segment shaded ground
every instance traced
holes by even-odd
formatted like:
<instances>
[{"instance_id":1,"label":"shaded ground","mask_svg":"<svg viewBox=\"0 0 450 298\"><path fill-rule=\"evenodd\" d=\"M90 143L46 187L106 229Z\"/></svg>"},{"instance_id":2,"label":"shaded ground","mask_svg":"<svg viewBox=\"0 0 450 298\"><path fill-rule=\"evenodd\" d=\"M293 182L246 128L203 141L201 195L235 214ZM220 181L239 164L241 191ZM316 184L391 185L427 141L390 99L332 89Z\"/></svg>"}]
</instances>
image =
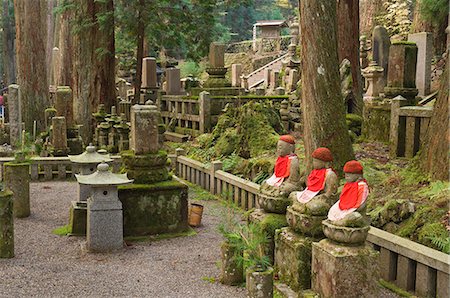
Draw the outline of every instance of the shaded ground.
<instances>
[{"instance_id":1,"label":"shaded ground","mask_svg":"<svg viewBox=\"0 0 450 298\"><path fill-rule=\"evenodd\" d=\"M85 238L59 236L52 234L52 230L68 223L69 202L76 197L77 190L75 182L53 182L49 183L32 183L31 190L32 215L28 218L15 220L15 259L0 259L0 297L37 296L53 297L72 296L89 296L180 297L245 297L245 288L231 287L211 282L220 274L216 263L220 258L219 246L222 239L216 230L220 214L220 204L213 201L205 202L205 213L203 217L203 226L197 229L198 235L143 243L136 243L120 252L111 254L87 254L84 248Z\"/></svg>"}]
</instances>

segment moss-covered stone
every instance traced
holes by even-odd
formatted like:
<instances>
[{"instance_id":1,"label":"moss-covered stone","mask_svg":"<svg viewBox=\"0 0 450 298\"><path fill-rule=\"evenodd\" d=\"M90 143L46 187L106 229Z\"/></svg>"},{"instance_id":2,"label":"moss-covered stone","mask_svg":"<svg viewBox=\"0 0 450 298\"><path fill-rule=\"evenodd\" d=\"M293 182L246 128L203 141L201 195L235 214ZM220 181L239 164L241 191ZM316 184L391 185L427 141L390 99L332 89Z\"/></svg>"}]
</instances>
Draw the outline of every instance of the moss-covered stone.
<instances>
[{"instance_id":1,"label":"moss-covered stone","mask_svg":"<svg viewBox=\"0 0 450 298\"><path fill-rule=\"evenodd\" d=\"M274 259L275 243L275 231L282 228L287 226L286 216L283 214L267 213L260 209L256 209L248 215L248 222L256 224L260 226L262 231L266 234L269 240L266 247L266 252L273 264Z\"/></svg>"},{"instance_id":2,"label":"moss-covered stone","mask_svg":"<svg viewBox=\"0 0 450 298\"><path fill-rule=\"evenodd\" d=\"M316 240L310 237L306 237L294 232L291 228L283 228L275 232L275 257L276 271L280 280L291 288L296 291L303 290L311 288L311 266L312 242Z\"/></svg>"},{"instance_id":3,"label":"moss-covered stone","mask_svg":"<svg viewBox=\"0 0 450 298\"><path fill-rule=\"evenodd\" d=\"M73 235L78 236L82 236L86 235L87 213L87 202L72 201L72 203L71 207L69 211L69 222L68 229L70 234Z\"/></svg>"},{"instance_id":4,"label":"moss-covered stone","mask_svg":"<svg viewBox=\"0 0 450 298\"><path fill-rule=\"evenodd\" d=\"M386 104L365 104L362 128L362 136L366 139L372 141L376 141L388 143L389 142L390 128L390 106Z\"/></svg>"},{"instance_id":5,"label":"moss-covered stone","mask_svg":"<svg viewBox=\"0 0 450 298\"><path fill-rule=\"evenodd\" d=\"M30 207L30 163L26 162L19 163L11 162L4 165L5 173L5 187L13 192L14 208L14 217L21 218L27 217L31 214Z\"/></svg>"},{"instance_id":6,"label":"moss-covered stone","mask_svg":"<svg viewBox=\"0 0 450 298\"><path fill-rule=\"evenodd\" d=\"M124 171L127 172L129 178L134 180L135 184L146 184L159 182L169 180L170 176L168 170L166 166L168 162L167 152L161 150L155 154L135 155L133 151L125 151L121 153L122 161L125 167Z\"/></svg>"},{"instance_id":7,"label":"moss-covered stone","mask_svg":"<svg viewBox=\"0 0 450 298\"><path fill-rule=\"evenodd\" d=\"M239 256L243 252L239 252L237 247L231 245L227 242L223 242L221 246L221 268L220 283L227 285L232 285L234 286L242 284L244 280L243 267L243 263L239 261Z\"/></svg>"},{"instance_id":8,"label":"moss-covered stone","mask_svg":"<svg viewBox=\"0 0 450 298\"><path fill-rule=\"evenodd\" d=\"M13 193L10 191L1 191L0 194L0 258L10 258L14 257L14 233L13 210Z\"/></svg>"},{"instance_id":9,"label":"moss-covered stone","mask_svg":"<svg viewBox=\"0 0 450 298\"><path fill-rule=\"evenodd\" d=\"M286 208L290 205L291 201L289 198L283 197L273 197L268 195L262 194L258 194L258 201L261 208L265 211L270 213L285 214L286 212Z\"/></svg>"},{"instance_id":10,"label":"moss-covered stone","mask_svg":"<svg viewBox=\"0 0 450 298\"><path fill-rule=\"evenodd\" d=\"M181 232L188 230L188 203L187 199L188 193L188 189L187 185L174 180L150 184L135 184L120 186L118 190L119 198L122 203L123 210L124 230L124 236L140 236L167 233Z\"/></svg>"}]
</instances>

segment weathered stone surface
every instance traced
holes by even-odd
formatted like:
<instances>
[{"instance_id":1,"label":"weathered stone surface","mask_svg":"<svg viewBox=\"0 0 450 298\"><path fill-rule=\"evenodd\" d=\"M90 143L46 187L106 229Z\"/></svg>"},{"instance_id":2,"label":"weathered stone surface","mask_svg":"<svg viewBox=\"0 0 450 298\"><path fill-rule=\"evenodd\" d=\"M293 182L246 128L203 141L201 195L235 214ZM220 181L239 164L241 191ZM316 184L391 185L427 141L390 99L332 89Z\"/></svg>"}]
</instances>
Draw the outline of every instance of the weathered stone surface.
<instances>
[{"instance_id":1,"label":"weathered stone surface","mask_svg":"<svg viewBox=\"0 0 450 298\"><path fill-rule=\"evenodd\" d=\"M356 227L337 226L333 224L328 220L322 221L323 232L327 238L339 243L350 244L363 244L366 240L369 229L370 228L368 224L366 226L354 228Z\"/></svg>"},{"instance_id":2,"label":"weathered stone surface","mask_svg":"<svg viewBox=\"0 0 450 298\"><path fill-rule=\"evenodd\" d=\"M400 255L398 255L397 264L397 278L396 283L400 288L408 290L414 290L415 270L415 265L414 261L404 256Z\"/></svg>"},{"instance_id":3,"label":"weathered stone surface","mask_svg":"<svg viewBox=\"0 0 450 298\"><path fill-rule=\"evenodd\" d=\"M170 69L166 69L166 84L167 82L166 90L166 94L169 95L178 95L182 94L181 90L180 69L174 68L168 68Z\"/></svg>"},{"instance_id":4,"label":"weathered stone surface","mask_svg":"<svg viewBox=\"0 0 450 298\"><path fill-rule=\"evenodd\" d=\"M430 94L431 78L431 67L433 52L433 38L432 33L426 32L422 32L420 33L408 34L408 41L415 42L418 48L417 59L416 84L417 89L418 88L420 96L424 96Z\"/></svg>"},{"instance_id":5,"label":"weathered stone surface","mask_svg":"<svg viewBox=\"0 0 450 298\"><path fill-rule=\"evenodd\" d=\"M157 86L157 79L156 68L157 64L156 63L156 59L152 57L145 57L144 59L143 57L142 72L142 88L156 88Z\"/></svg>"},{"instance_id":6,"label":"weathered stone surface","mask_svg":"<svg viewBox=\"0 0 450 298\"><path fill-rule=\"evenodd\" d=\"M19 85L13 84L8 86L8 106L10 130L10 145L15 148L20 145L21 141L22 121L21 106L19 94Z\"/></svg>"},{"instance_id":7,"label":"weathered stone surface","mask_svg":"<svg viewBox=\"0 0 450 298\"><path fill-rule=\"evenodd\" d=\"M364 102L365 106L363 110L363 117L362 134L367 140L383 142L385 143L389 142L390 129L391 109L390 104L385 104L374 102Z\"/></svg>"},{"instance_id":8,"label":"weathered stone surface","mask_svg":"<svg viewBox=\"0 0 450 298\"><path fill-rule=\"evenodd\" d=\"M436 296L439 297L450 297L450 286L449 282L450 278L450 275L444 272L440 271L438 271L437 274L437 287Z\"/></svg>"},{"instance_id":9,"label":"weathered stone surface","mask_svg":"<svg viewBox=\"0 0 450 298\"><path fill-rule=\"evenodd\" d=\"M362 74L366 80L367 84L367 89L364 95L364 101L370 101L379 97L379 95L383 90L382 80L383 76L383 68L377 65L376 61L372 61L367 68L362 69Z\"/></svg>"},{"instance_id":10,"label":"weathered stone surface","mask_svg":"<svg viewBox=\"0 0 450 298\"><path fill-rule=\"evenodd\" d=\"M14 231L13 208L13 196L12 192L8 191L2 191L0 194L0 258L14 258Z\"/></svg>"},{"instance_id":11,"label":"weathered stone surface","mask_svg":"<svg viewBox=\"0 0 450 298\"><path fill-rule=\"evenodd\" d=\"M416 272L415 291L419 296L424 297L433 297L437 295L434 290L434 286L436 283L436 271L429 267L421 263L417 263Z\"/></svg>"},{"instance_id":12,"label":"weathered stone surface","mask_svg":"<svg viewBox=\"0 0 450 298\"><path fill-rule=\"evenodd\" d=\"M86 235L87 221L87 201L79 202L81 201L71 201L72 204L70 208L69 229L71 235L81 236Z\"/></svg>"},{"instance_id":13,"label":"weathered stone surface","mask_svg":"<svg viewBox=\"0 0 450 298\"><path fill-rule=\"evenodd\" d=\"M258 201L261 208L265 211L271 213L275 213L282 214L286 213L286 208L288 207L291 202L288 198L282 197L275 197L264 194L258 194Z\"/></svg>"},{"instance_id":14,"label":"weathered stone surface","mask_svg":"<svg viewBox=\"0 0 450 298\"><path fill-rule=\"evenodd\" d=\"M14 208L14 217L21 218L27 217L31 214L30 207L30 163L21 163L17 164L13 162L4 164L5 174L5 187L13 192Z\"/></svg>"},{"instance_id":15,"label":"weathered stone surface","mask_svg":"<svg viewBox=\"0 0 450 298\"><path fill-rule=\"evenodd\" d=\"M160 119L160 112L157 111L156 106L146 105L133 105L131 113L131 120L130 143L130 149L134 151L136 155L158 152L160 148L159 139L159 130L158 126Z\"/></svg>"},{"instance_id":16,"label":"weathered stone surface","mask_svg":"<svg viewBox=\"0 0 450 298\"><path fill-rule=\"evenodd\" d=\"M119 187L119 198L122 203L123 208L124 226L124 236L140 236L184 231L188 229L188 200L187 202L188 189L187 185L174 180L151 184L136 184L123 186Z\"/></svg>"},{"instance_id":17,"label":"weathered stone surface","mask_svg":"<svg viewBox=\"0 0 450 298\"><path fill-rule=\"evenodd\" d=\"M413 43L398 42L392 44L390 48L389 57L388 79L387 84L384 90L386 97L393 98L400 95L412 101L418 93L415 83L416 76L417 54L417 46Z\"/></svg>"},{"instance_id":18,"label":"weathered stone surface","mask_svg":"<svg viewBox=\"0 0 450 298\"><path fill-rule=\"evenodd\" d=\"M297 291L304 289L309 289L311 286L311 247L312 243L316 239L309 237L303 236L294 232L291 228L283 228L276 231L275 238L275 266L279 279L294 290Z\"/></svg>"},{"instance_id":19,"label":"weathered stone surface","mask_svg":"<svg viewBox=\"0 0 450 298\"><path fill-rule=\"evenodd\" d=\"M231 85L234 87L241 87L241 82L242 68L242 64L232 64L231 73Z\"/></svg>"},{"instance_id":20,"label":"weathered stone surface","mask_svg":"<svg viewBox=\"0 0 450 298\"><path fill-rule=\"evenodd\" d=\"M268 270L264 271L255 271L250 268L246 272L246 285L248 296L250 298L273 298L273 268L269 268Z\"/></svg>"},{"instance_id":21,"label":"weathered stone surface","mask_svg":"<svg viewBox=\"0 0 450 298\"><path fill-rule=\"evenodd\" d=\"M228 242L223 242L221 246L221 268L220 283L227 285L234 285L232 286L240 285L244 281L243 268L243 264L238 262L236 252L236 247L232 246Z\"/></svg>"},{"instance_id":22,"label":"weathered stone surface","mask_svg":"<svg viewBox=\"0 0 450 298\"><path fill-rule=\"evenodd\" d=\"M66 127L71 129L74 125L73 116L73 108L72 91L69 86L58 86L56 90L55 106L56 112L56 116L61 117L65 117L66 121Z\"/></svg>"},{"instance_id":23,"label":"weathered stone surface","mask_svg":"<svg viewBox=\"0 0 450 298\"><path fill-rule=\"evenodd\" d=\"M218 43L214 42L210 44L209 53L209 62L211 67L214 68L223 68L224 66L225 49L226 45L222 43Z\"/></svg>"},{"instance_id":24,"label":"weathered stone surface","mask_svg":"<svg viewBox=\"0 0 450 298\"><path fill-rule=\"evenodd\" d=\"M67 140L67 129L65 117L58 117L58 116L52 118L52 142L53 150L52 154L55 156L63 156L67 155L68 151Z\"/></svg>"},{"instance_id":25,"label":"weathered stone surface","mask_svg":"<svg viewBox=\"0 0 450 298\"><path fill-rule=\"evenodd\" d=\"M266 252L273 264L274 259L275 245L275 236L276 230L287 226L286 216L284 214L268 213L261 209L257 209L251 213L248 220L250 222L259 225L264 232L267 236L269 240L266 247Z\"/></svg>"},{"instance_id":26,"label":"weathered stone surface","mask_svg":"<svg viewBox=\"0 0 450 298\"><path fill-rule=\"evenodd\" d=\"M323 237L322 221L326 219L326 216L316 216L304 214L294 210L291 205L287 208L286 215L287 221L289 225L295 232L300 233L314 237Z\"/></svg>"},{"instance_id":27,"label":"weathered stone surface","mask_svg":"<svg viewBox=\"0 0 450 298\"><path fill-rule=\"evenodd\" d=\"M167 153L161 150L154 154L136 155L131 151L126 151L121 153L122 161L124 165L127 170L128 177L134 180L136 184L141 184L154 183L168 180L170 177L166 164L167 165L168 160Z\"/></svg>"},{"instance_id":28,"label":"weathered stone surface","mask_svg":"<svg viewBox=\"0 0 450 298\"><path fill-rule=\"evenodd\" d=\"M376 26L373 31L372 38L373 60L380 66L384 69L383 81L382 85L385 87L388 74L389 57L390 47L391 44L389 35L385 27L380 26Z\"/></svg>"},{"instance_id":29,"label":"weathered stone surface","mask_svg":"<svg viewBox=\"0 0 450 298\"><path fill-rule=\"evenodd\" d=\"M97 187L93 188L93 193L92 197L88 199L87 208L87 232L86 230L87 246L88 250L92 252L107 252L121 249L123 246L123 230L122 209L121 202L114 198L117 198L117 186L105 186L103 187ZM108 197L104 201L102 197Z\"/></svg>"},{"instance_id":30,"label":"weathered stone surface","mask_svg":"<svg viewBox=\"0 0 450 298\"><path fill-rule=\"evenodd\" d=\"M379 274L377 258L379 254L368 245L356 246L345 246L334 243L330 239L325 239L317 243L312 243L312 289L322 297L375 297L379 297L379 289L378 284Z\"/></svg>"}]
</instances>

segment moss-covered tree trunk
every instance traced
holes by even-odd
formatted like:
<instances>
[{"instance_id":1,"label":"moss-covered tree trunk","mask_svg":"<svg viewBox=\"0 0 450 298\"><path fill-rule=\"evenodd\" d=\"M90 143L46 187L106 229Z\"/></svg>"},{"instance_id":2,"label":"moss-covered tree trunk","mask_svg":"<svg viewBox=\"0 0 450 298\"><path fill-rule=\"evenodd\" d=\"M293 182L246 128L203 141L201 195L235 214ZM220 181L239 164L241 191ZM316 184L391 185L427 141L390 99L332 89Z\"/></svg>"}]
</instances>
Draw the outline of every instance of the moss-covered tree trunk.
<instances>
[{"instance_id":1,"label":"moss-covered tree trunk","mask_svg":"<svg viewBox=\"0 0 450 298\"><path fill-rule=\"evenodd\" d=\"M302 63L302 112L304 124L304 140L307 159L307 169L311 169L311 154L317 147L326 146L332 151L334 158L334 168L341 170L345 162L354 158L352 146L345 120L345 108L340 91L339 67L337 46L336 13L336 2L327 0L301 0L300 5L300 23L302 35L301 45Z\"/></svg>"},{"instance_id":2,"label":"moss-covered tree trunk","mask_svg":"<svg viewBox=\"0 0 450 298\"><path fill-rule=\"evenodd\" d=\"M3 38L3 59L5 76L4 77L5 85L7 86L11 84L16 83L16 69L15 36L15 23L13 9L14 5L13 0L3 0L2 7Z\"/></svg>"},{"instance_id":3,"label":"moss-covered tree trunk","mask_svg":"<svg viewBox=\"0 0 450 298\"><path fill-rule=\"evenodd\" d=\"M142 81L142 62L144 54L144 47L145 27L143 14L145 6L144 0L139 0L139 6L140 8L138 12L137 25L137 35L136 39L137 43L137 47L136 60L137 58L136 67L136 74L134 84L135 95L134 96L134 103L139 103L140 99L140 93Z\"/></svg>"},{"instance_id":4,"label":"moss-covered tree trunk","mask_svg":"<svg viewBox=\"0 0 450 298\"><path fill-rule=\"evenodd\" d=\"M43 130L45 120L44 111L49 105L49 89L47 73L46 53L47 19L47 2L43 0L36 0L32 1L24 0L14 0L16 32L16 48L17 70L17 81L20 86L21 105L21 109L26 130L31 132L33 128L33 121L37 121L38 129Z\"/></svg>"},{"instance_id":5,"label":"moss-covered tree trunk","mask_svg":"<svg viewBox=\"0 0 450 298\"><path fill-rule=\"evenodd\" d=\"M434 106L433 113L427 132L427 135L424 143L427 146L423 146L420 157L420 161L422 170L430 174L433 179L444 180L449 180L449 157L448 153L449 147L449 69L448 71L449 62L447 57L445 70L441 78L440 84L439 93Z\"/></svg>"},{"instance_id":6,"label":"moss-covered tree trunk","mask_svg":"<svg viewBox=\"0 0 450 298\"><path fill-rule=\"evenodd\" d=\"M351 104L351 112L357 114L362 115L363 107L361 69L360 63L359 42L359 0L338 0L337 5L338 51L339 62L341 63L344 59L348 59L351 63L352 81L352 90L354 98L353 102Z\"/></svg>"},{"instance_id":7,"label":"moss-covered tree trunk","mask_svg":"<svg viewBox=\"0 0 450 298\"><path fill-rule=\"evenodd\" d=\"M92 140L92 113L95 112L100 103L104 103L108 112L115 101L115 60L113 4L112 0L99 1L91 0L81 0L75 2L76 6L75 15L76 24L74 25L77 32L73 39L72 48L72 84L74 103L74 117L77 124L82 124L81 134L84 140Z\"/></svg>"},{"instance_id":8,"label":"moss-covered tree trunk","mask_svg":"<svg viewBox=\"0 0 450 298\"><path fill-rule=\"evenodd\" d=\"M68 86L72 86L72 53L73 35L71 32L70 21L73 17L74 13L69 10L67 10L57 16L57 20L55 36L55 43L60 51L60 58L59 69L57 70L56 85Z\"/></svg>"}]
</instances>

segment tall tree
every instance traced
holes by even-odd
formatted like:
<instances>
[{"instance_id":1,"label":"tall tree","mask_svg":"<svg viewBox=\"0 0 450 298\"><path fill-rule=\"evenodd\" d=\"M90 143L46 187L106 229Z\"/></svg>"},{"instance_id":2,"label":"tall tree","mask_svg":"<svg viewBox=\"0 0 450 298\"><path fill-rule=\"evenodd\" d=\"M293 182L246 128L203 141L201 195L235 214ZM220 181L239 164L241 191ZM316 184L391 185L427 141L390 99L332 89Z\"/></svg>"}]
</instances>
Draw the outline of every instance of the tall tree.
<instances>
[{"instance_id":1,"label":"tall tree","mask_svg":"<svg viewBox=\"0 0 450 298\"><path fill-rule=\"evenodd\" d=\"M307 159L307 169L311 169L312 165L311 153L318 147L327 147L332 151L334 158L334 168L341 170L345 162L355 157L345 120L345 109L340 91L338 54L337 50L336 1L322 0L300 0L300 23L302 35L301 41L302 69L302 91L301 95L304 130L304 140Z\"/></svg>"},{"instance_id":2,"label":"tall tree","mask_svg":"<svg viewBox=\"0 0 450 298\"><path fill-rule=\"evenodd\" d=\"M2 0L2 12L3 34L3 58L5 75L4 80L6 85L16 83L16 66L15 39L16 37L14 15L14 5L13 0Z\"/></svg>"},{"instance_id":3,"label":"tall tree","mask_svg":"<svg viewBox=\"0 0 450 298\"><path fill-rule=\"evenodd\" d=\"M428 144L422 148L420 157L421 168L434 179L443 180L449 180L449 157L448 152L450 143L449 118L449 68L448 70L449 61L447 57L445 70L441 78L439 92L433 109L433 113L428 127L427 134L424 144Z\"/></svg>"},{"instance_id":4,"label":"tall tree","mask_svg":"<svg viewBox=\"0 0 450 298\"><path fill-rule=\"evenodd\" d=\"M351 104L351 112L362 115L363 106L362 89L361 68L360 64L359 41L359 0L337 0L337 29L338 51L339 62L342 62L345 58L349 60L351 64L353 101Z\"/></svg>"},{"instance_id":5,"label":"tall tree","mask_svg":"<svg viewBox=\"0 0 450 298\"><path fill-rule=\"evenodd\" d=\"M47 13L47 2L44 0L36 0L32 1L24 0L14 0L15 19L16 27L16 48L17 70L17 81L20 86L20 94L23 118L25 123L25 127L27 131L32 131L33 125L33 121L37 121L38 129L44 128L44 111L49 105L48 83L46 57Z\"/></svg>"},{"instance_id":6,"label":"tall tree","mask_svg":"<svg viewBox=\"0 0 450 298\"><path fill-rule=\"evenodd\" d=\"M55 28L55 46L59 47L60 54L59 69L56 70L56 80L55 84L65 86L72 86L72 53L73 49L72 45L73 41L73 36L71 28L71 21L74 17L74 12L71 10L63 10L65 9L59 11L56 15Z\"/></svg>"},{"instance_id":7,"label":"tall tree","mask_svg":"<svg viewBox=\"0 0 450 298\"><path fill-rule=\"evenodd\" d=\"M73 9L74 17L74 21L72 24L73 43L71 52L72 56L72 84L74 103L74 118L77 124L82 124L81 134L84 140L91 140L92 136L92 114L100 103L104 103L108 111L114 103L116 98L115 91L115 53L114 30L114 11L113 0L105 0L101 1L93 0L83 0L77 1L71 0L71 6L68 7Z\"/></svg>"}]
</instances>

